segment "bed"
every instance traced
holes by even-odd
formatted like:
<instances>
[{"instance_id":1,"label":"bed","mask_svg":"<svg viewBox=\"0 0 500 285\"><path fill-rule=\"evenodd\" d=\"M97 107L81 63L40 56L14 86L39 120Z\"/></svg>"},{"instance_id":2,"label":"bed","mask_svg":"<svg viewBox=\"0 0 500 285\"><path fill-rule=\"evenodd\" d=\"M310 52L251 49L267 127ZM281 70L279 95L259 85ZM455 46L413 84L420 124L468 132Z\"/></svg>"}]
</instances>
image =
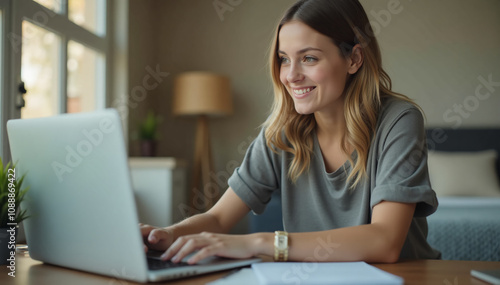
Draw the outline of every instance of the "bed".
<instances>
[{"instance_id":1,"label":"bed","mask_svg":"<svg viewBox=\"0 0 500 285\"><path fill-rule=\"evenodd\" d=\"M439 206L437 211L428 218L429 231L428 240L431 245L442 252L442 259L449 260L469 260L500 261L500 189L489 189L486 184L496 184L497 188L500 175L500 160L497 156L500 151L500 129L437 129L427 129L427 142L429 149L429 161L430 173L434 188L438 194ZM282 222L280 196L276 192L268 205L265 212L259 216L249 214L250 232L271 232L277 230L282 230ZM467 175L461 175L456 169L456 165L468 167L476 170L467 169ZM464 188L460 191L456 193L458 188ZM469 160L473 162L463 163Z\"/></svg>"},{"instance_id":2,"label":"bed","mask_svg":"<svg viewBox=\"0 0 500 285\"><path fill-rule=\"evenodd\" d=\"M497 155L500 151L500 129L427 129L429 153L429 171L432 185L438 195L439 206L437 211L428 218L429 231L428 242L442 252L442 259L449 260L467 260L500 261L500 187L498 182L500 177L500 160Z\"/></svg>"},{"instance_id":3,"label":"bed","mask_svg":"<svg viewBox=\"0 0 500 285\"><path fill-rule=\"evenodd\" d=\"M429 232L428 239L429 244L441 251L443 260L471 260L494 261L500 261L500 201L498 198L494 199L481 197L441 197L438 211L432 215L428 217Z\"/></svg>"}]
</instances>

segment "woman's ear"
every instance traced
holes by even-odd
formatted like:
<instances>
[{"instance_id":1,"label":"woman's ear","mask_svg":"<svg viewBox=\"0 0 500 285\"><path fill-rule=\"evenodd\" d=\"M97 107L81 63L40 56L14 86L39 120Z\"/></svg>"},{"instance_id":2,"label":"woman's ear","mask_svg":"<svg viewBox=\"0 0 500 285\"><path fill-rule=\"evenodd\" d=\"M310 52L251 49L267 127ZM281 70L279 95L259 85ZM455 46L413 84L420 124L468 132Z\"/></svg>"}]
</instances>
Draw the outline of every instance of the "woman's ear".
<instances>
[{"instance_id":1,"label":"woman's ear","mask_svg":"<svg viewBox=\"0 0 500 285\"><path fill-rule=\"evenodd\" d=\"M353 48L351 53L348 59L349 59L348 73L351 74L355 74L359 69L362 66L364 58L363 51L360 44L356 44Z\"/></svg>"}]
</instances>

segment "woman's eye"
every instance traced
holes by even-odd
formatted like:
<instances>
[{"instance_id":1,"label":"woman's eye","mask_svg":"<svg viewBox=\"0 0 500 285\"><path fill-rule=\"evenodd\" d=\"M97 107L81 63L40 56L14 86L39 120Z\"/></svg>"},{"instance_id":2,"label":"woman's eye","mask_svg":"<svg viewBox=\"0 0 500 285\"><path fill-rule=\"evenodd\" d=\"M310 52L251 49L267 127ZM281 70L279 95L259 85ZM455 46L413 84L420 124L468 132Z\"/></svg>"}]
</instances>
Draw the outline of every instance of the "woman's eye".
<instances>
[{"instance_id":1,"label":"woman's eye","mask_svg":"<svg viewBox=\"0 0 500 285\"><path fill-rule=\"evenodd\" d=\"M280 58L280 63L283 64L289 63L289 59L283 56L281 57Z\"/></svg>"},{"instance_id":2,"label":"woman's eye","mask_svg":"<svg viewBox=\"0 0 500 285\"><path fill-rule=\"evenodd\" d=\"M305 58L304 56L304 62L314 62L318 60L314 57L310 56L306 56Z\"/></svg>"}]
</instances>

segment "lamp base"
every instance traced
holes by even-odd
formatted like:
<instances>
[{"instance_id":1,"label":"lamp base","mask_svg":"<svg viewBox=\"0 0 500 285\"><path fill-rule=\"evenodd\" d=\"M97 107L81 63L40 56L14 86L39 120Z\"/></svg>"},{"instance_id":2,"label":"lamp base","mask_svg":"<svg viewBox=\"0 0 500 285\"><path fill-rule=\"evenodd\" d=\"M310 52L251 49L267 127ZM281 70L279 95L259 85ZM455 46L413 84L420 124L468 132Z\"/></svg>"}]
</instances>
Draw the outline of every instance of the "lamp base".
<instances>
[{"instance_id":1,"label":"lamp base","mask_svg":"<svg viewBox=\"0 0 500 285\"><path fill-rule=\"evenodd\" d=\"M220 196L220 190L217 184L212 181L211 175L213 171L213 163L211 151L210 136L209 132L208 117L205 115L201 115L198 120L196 135L193 174L193 183L190 198L192 209L198 212L204 212L210 209L217 201Z\"/></svg>"}]
</instances>

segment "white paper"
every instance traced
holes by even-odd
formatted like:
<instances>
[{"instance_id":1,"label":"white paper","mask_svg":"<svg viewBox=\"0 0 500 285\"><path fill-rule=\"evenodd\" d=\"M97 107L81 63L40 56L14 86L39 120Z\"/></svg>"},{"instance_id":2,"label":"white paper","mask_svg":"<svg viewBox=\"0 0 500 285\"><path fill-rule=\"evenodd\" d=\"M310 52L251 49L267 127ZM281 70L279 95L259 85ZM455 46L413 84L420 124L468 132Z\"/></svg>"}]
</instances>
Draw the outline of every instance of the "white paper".
<instances>
[{"instance_id":1,"label":"white paper","mask_svg":"<svg viewBox=\"0 0 500 285\"><path fill-rule=\"evenodd\" d=\"M212 282L205 284L208 285L235 285L233 284L242 285L253 285L260 284L257 282L259 282L252 269L253 268L243 268L235 272L231 273L230 273L226 276L222 278Z\"/></svg>"},{"instance_id":2,"label":"white paper","mask_svg":"<svg viewBox=\"0 0 500 285\"><path fill-rule=\"evenodd\" d=\"M380 285L403 284L404 282L403 278L386 272L364 262L339 262L317 263L285 262L277 262L273 263L260 263L252 264L252 267L261 285L295 284L299 285L337 284L341 284L345 285L350 284L362 285L367 284L373 285L380 284Z\"/></svg>"}]
</instances>

